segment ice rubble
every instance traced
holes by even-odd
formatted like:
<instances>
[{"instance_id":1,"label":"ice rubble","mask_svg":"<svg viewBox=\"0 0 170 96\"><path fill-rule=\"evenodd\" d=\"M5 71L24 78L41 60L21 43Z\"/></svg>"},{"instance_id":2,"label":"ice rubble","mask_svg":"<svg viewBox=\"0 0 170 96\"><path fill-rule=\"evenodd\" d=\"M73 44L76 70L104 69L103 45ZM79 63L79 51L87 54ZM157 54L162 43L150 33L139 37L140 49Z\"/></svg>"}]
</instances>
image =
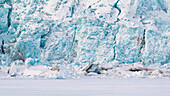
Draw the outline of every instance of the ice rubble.
<instances>
[{"instance_id":1,"label":"ice rubble","mask_svg":"<svg viewBox=\"0 0 170 96\"><path fill-rule=\"evenodd\" d=\"M128 64L113 66L105 66L97 64L91 63L90 63L86 66L75 66L70 68L62 67L64 66L59 66L59 70L53 70L51 69L55 67L51 67L43 65L28 66L26 65L17 65L13 63L9 68L8 66L0 68L0 79L16 78L21 79L35 78L40 79L50 79L48 78L55 79L61 79L78 78L86 76L86 77L103 78L109 77L122 78L169 78L170 76L170 68L167 69L166 65L158 68L152 66L151 68L147 67L149 68L144 67L139 61L138 63Z\"/></svg>"},{"instance_id":2,"label":"ice rubble","mask_svg":"<svg viewBox=\"0 0 170 96\"><path fill-rule=\"evenodd\" d=\"M23 65L17 65L13 64L9 67L4 67L0 68L0 79L13 78L25 79L26 77L26 79L31 78L35 78L40 79L40 78L44 79L46 78L50 79L48 78L55 79L60 79L71 78L75 78L76 76L80 76L78 75L74 75L77 73L72 73L74 72L69 70L71 69L67 69L61 66L60 67L60 71L56 70L50 70L53 68L48 66L42 65L31 66Z\"/></svg>"},{"instance_id":3,"label":"ice rubble","mask_svg":"<svg viewBox=\"0 0 170 96\"><path fill-rule=\"evenodd\" d=\"M145 65L155 65L162 66L167 65L167 69L170 62L170 33L169 29L170 27L169 0L0 0L0 47L1 54L0 65L4 66L8 65L17 64L19 60L22 65L44 65L53 66L60 65L73 67L79 65L84 65L90 62L97 62L102 65L116 65L112 62L116 60L118 64L130 64L138 62L141 62Z\"/></svg>"}]
</instances>

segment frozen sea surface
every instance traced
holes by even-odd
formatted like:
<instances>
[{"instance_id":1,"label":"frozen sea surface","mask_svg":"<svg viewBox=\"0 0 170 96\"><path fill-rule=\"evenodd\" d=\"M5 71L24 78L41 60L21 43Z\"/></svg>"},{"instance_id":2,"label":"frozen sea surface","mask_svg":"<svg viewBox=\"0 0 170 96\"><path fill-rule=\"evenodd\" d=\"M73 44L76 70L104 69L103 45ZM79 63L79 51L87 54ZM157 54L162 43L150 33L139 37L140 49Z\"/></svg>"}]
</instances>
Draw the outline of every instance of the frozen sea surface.
<instances>
[{"instance_id":1,"label":"frozen sea surface","mask_svg":"<svg viewBox=\"0 0 170 96\"><path fill-rule=\"evenodd\" d=\"M18 80L14 79L6 80L0 80L0 96L170 96L170 80L168 79L128 79L108 78L99 79L91 78L84 78L82 79L61 79L41 80Z\"/></svg>"}]
</instances>

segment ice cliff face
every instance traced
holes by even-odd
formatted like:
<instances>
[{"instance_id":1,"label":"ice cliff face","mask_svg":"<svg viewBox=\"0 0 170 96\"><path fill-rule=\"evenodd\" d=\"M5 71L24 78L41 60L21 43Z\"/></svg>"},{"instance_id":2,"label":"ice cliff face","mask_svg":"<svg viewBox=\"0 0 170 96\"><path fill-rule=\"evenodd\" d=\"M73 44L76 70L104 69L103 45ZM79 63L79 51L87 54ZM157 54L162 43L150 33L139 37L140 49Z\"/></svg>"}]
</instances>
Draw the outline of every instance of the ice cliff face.
<instances>
[{"instance_id":1,"label":"ice cliff face","mask_svg":"<svg viewBox=\"0 0 170 96\"><path fill-rule=\"evenodd\" d=\"M101 64L106 64L116 60L119 64L128 63L142 62L146 65L155 64L161 64L161 65L170 63L170 7L170 0L0 0L0 36L1 46L0 50L1 52L0 56L1 58L0 65L9 65L17 60L24 62L30 61L31 60L37 64L37 60L42 64L62 64L75 65L84 64L90 62L97 62ZM35 63L30 63L33 65Z\"/></svg>"}]
</instances>

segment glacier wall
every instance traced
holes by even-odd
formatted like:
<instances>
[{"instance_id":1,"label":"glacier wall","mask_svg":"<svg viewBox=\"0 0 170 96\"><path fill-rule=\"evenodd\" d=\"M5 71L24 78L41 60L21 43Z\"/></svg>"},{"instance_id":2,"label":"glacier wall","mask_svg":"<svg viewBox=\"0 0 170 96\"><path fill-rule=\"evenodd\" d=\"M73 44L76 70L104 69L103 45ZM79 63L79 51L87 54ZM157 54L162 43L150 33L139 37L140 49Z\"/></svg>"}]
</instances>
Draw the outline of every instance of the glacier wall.
<instances>
[{"instance_id":1,"label":"glacier wall","mask_svg":"<svg viewBox=\"0 0 170 96\"><path fill-rule=\"evenodd\" d=\"M91 62L97 62L103 64L111 63L116 60L119 64L141 62L145 65L156 64L164 65L170 63L170 7L170 0L0 0L0 52L1 50L0 57L0 65L9 65L13 62L15 62L18 60L23 63L32 60L31 62L36 62L37 65L37 59L40 64L46 64L50 65L55 64L78 65L87 63ZM34 63L29 64L34 65Z\"/></svg>"}]
</instances>

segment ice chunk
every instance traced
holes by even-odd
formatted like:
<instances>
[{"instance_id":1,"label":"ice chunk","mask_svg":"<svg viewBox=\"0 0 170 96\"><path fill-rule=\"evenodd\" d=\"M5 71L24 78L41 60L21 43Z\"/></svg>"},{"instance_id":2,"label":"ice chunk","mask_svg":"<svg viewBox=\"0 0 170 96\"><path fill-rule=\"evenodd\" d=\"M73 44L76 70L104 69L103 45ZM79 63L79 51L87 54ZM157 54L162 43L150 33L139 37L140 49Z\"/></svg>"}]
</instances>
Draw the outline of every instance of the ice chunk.
<instances>
[{"instance_id":1,"label":"ice chunk","mask_svg":"<svg viewBox=\"0 0 170 96\"><path fill-rule=\"evenodd\" d=\"M15 64L13 63L10 68L9 71L9 75L12 76L16 76L17 72L17 69Z\"/></svg>"},{"instance_id":2,"label":"ice chunk","mask_svg":"<svg viewBox=\"0 0 170 96\"><path fill-rule=\"evenodd\" d=\"M28 58L27 58L25 62L25 65L29 66L34 65L38 65L39 61L38 59Z\"/></svg>"}]
</instances>

